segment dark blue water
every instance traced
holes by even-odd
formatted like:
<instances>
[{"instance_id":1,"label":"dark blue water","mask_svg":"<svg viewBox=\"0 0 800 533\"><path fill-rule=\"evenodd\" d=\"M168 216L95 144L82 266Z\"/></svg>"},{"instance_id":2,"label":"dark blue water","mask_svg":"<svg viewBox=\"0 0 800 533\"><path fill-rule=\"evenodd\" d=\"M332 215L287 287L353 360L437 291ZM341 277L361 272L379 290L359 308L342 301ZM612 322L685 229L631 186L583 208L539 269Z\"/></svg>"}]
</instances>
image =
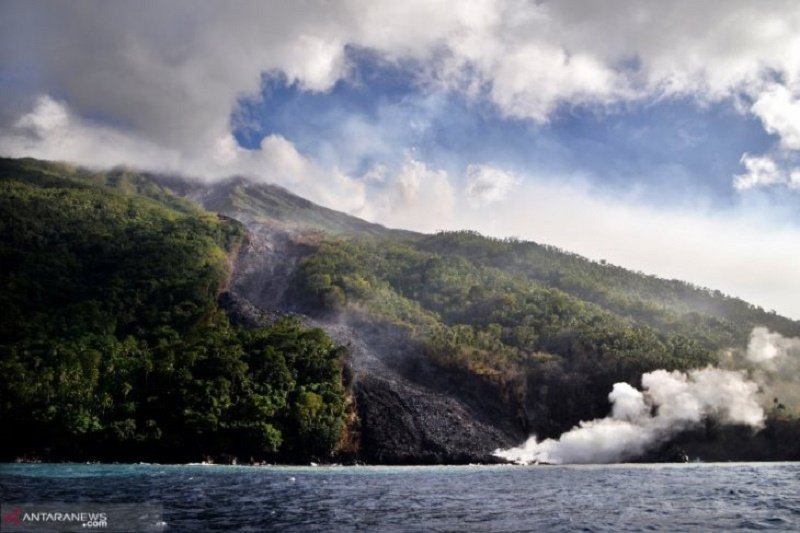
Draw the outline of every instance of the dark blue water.
<instances>
[{"instance_id":1,"label":"dark blue water","mask_svg":"<svg viewBox=\"0 0 800 533\"><path fill-rule=\"evenodd\" d=\"M258 467L129 465L0 465L0 501L94 502L111 503L154 502L163 505L167 531L645 531L762 530L800 531L800 463L765 464L627 465L564 467Z\"/></svg>"}]
</instances>

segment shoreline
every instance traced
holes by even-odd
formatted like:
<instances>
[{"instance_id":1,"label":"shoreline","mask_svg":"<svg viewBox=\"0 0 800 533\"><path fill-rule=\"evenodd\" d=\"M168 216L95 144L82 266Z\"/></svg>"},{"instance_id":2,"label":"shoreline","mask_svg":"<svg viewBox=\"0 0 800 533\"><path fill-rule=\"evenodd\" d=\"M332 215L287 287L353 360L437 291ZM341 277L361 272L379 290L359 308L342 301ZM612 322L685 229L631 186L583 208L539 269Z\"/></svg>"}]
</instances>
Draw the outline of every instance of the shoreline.
<instances>
[{"instance_id":1,"label":"shoreline","mask_svg":"<svg viewBox=\"0 0 800 533\"><path fill-rule=\"evenodd\" d=\"M116 462L74 462L70 461L56 462L38 462L28 461L0 462L0 474L7 466L32 466L36 465L47 466L98 467L166 467L171 468L194 467L248 468L259 469L275 469L330 470L360 468L375 469L414 469L463 468L608 468L622 467L629 468L650 468L654 467L681 468L712 466L723 466L800 465L800 461L784 460L786 461L736 461L652 462L588 463L544 464L529 464L525 465L509 463L429 464L344 464L340 463L296 464L279 463L271 464L236 464L214 463L173 463L139 462L132 463Z\"/></svg>"}]
</instances>

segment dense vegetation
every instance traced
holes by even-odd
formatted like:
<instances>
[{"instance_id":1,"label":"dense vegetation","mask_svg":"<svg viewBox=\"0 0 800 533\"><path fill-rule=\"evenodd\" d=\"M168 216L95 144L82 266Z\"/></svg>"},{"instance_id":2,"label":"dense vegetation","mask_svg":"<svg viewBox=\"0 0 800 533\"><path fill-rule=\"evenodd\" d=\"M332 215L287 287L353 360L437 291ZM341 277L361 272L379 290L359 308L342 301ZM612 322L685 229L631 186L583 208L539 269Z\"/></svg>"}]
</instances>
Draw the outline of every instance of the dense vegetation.
<instances>
[{"instance_id":1,"label":"dense vegetation","mask_svg":"<svg viewBox=\"0 0 800 533\"><path fill-rule=\"evenodd\" d=\"M532 244L488 239L468 231L405 240L380 238L340 239L325 241L303 263L297 279L298 294L305 299L305 309L357 313L390 322L405 331L408 339L439 365L464 372L494 384L512 411L517 409L530 430L542 435L556 435L581 420L607 415L607 395L613 383L621 380L636 384L642 373L659 368L689 369L715 362L722 348L744 348L752 323L771 323L762 319L773 317L773 325L789 334L798 324L748 306L740 311L746 317L702 314L684 303L678 290L666 290L672 282L644 277ZM680 288L737 309L740 302L682 284Z\"/></svg>"},{"instance_id":2,"label":"dense vegetation","mask_svg":"<svg viewBox=\"0 0 800 533\"><path fill-rule=\"evenodd\" d=\"M743 350L753 325L764 325L787 336L800 336L800 323L710 290L634 272L535 243L485 238L471 231L424 235L391 230L319 207L280 188L234 179L205 187L180 179L121 170L99 172L31 160L0 160L0 416L11 434L0 443L0 459L25 455L64 458L195 460L204 458L285 461L327 458L343 442L357 447L358 431L345 436L346 394L342 382L343 351L320 330L308 329L289 317L255 330L231 323L217 301L227 286L231 259L246 237L244 227L231 218L203 211L179 196L202 197L207 207L246 221L259 220L288 231L302 245L288 305L306 314L355 315L362 333L379 330L426 373L432 364L440 370L421 380L427 388L478 402L488 395L494 413L512 420L519 432L555 437L579 421L607 415L610 385L620 380L636 384L642 373L658 368L685 369L716 362L721 351ZM796 413L782 412L782 423L797 433Z\"/></svg>"},{"instance_id":3,"label":"dense vegetation","mask_svg":"<svg viewBox=\"0 0 800 533\"><path fill-rule=\"evenodd\" d=\"M224 286L228 272L227 258L245 236L241 224L200 210L139 175L121 170L101 174L32 160L0 160L0 265L0 415L6 428L0 452L6 458L27 454L35 456L129 459L194 460L205 457L268 460L297 460L329 456L341 437L344 414L344 392L341 382L342 351L322 331L305 329L296 320L284 319L269 327L249 330L231 325L217 304L217 294Z\"/></svg>"},{"instance_id":4,"label":"dense vegetation","mask_svg":"<svg viewBox=\"0 0 800 533\"><path fill-rule=\"evenodd\" d=\"M718 291L700 287L678 280L669 280L628 270L605 262L595 262L551 246L511 239L490 239L468 231L441 233L427 237L420 243L420 248L441 254L462 257L476 264L495 267L512 274L517 274L559 289L579 299L595 303L621 316L650 325L663 332L679 332L698 340L710 349L743 345L754 326L766 326L787 336L800 336L800 323L753 305L740 299L727 296Z\"/></svg>"}]
</instances>

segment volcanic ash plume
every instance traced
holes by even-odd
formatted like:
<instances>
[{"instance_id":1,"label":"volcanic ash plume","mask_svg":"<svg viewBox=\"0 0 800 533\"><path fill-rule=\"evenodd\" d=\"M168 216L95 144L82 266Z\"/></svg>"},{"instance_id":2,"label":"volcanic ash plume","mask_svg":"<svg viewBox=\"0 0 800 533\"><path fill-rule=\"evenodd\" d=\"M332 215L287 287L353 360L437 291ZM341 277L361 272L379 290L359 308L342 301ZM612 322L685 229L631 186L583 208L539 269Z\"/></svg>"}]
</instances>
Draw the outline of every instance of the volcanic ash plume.
<instances>
[{"instance_id":1,"label":"volcanic ash plume","mask_svg":"<svg viewBox=\"0 0 800 533\"><path fill-rule=\"evenodd\" d=\"M682 431L710 418L726 424L746 425L755 428L763 427L765 413L758 401L758 384L748 380L743 372L709 367L686 372L658 370L642 375L642 392L626 383L616 383L608 397L612 405L612 413L608 417L581 423L555 440L550 438L540 442L534 436L520 447L496 451L495 455L520 464L551 463L610 463L633 458Z\"/></svg>"}]
</instances>

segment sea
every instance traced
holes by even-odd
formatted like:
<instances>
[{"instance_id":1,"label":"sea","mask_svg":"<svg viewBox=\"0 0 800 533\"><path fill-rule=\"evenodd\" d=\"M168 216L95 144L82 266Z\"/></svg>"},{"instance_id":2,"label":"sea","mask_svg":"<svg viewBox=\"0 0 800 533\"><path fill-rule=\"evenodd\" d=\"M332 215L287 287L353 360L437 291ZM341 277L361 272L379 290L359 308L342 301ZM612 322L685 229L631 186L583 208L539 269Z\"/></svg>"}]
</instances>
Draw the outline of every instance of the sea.
<instances>
[{"instance_id":1,"label":"sea","mask_svg":"<svg viewBox=\"0 0 800 533\"><path fill-rule=\"evenodd\" d=\"M800 463L693 463L685 464L629 464L594 466L433 466L412 467L350 466L310 466L306 467L126 464L0 464L0 500L5 514L15 502L61 502L61 506L99 505L158 506L162 531L186 532L205 531L325 531L463 532L468 531L728 531L751 530L800 531ZM9 531L4 515L0 531Z\"/></svg>"}]
</instances>

